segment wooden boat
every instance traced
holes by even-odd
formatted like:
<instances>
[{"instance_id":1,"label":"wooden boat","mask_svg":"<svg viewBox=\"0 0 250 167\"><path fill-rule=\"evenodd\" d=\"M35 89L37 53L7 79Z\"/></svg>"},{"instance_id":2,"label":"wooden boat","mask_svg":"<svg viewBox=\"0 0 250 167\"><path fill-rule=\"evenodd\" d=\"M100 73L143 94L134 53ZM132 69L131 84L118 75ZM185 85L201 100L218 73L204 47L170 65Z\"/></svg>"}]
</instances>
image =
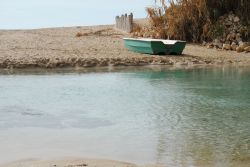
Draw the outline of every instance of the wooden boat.
<instances>
[{"instance_id":1,"label":"wooden boat","mask_svg":"<svg viewBox=\"0 0 250 167\"><path fill-rule=\"evenodd\" d=\"M157 39L141 38L135 39L137 38L124 38L124 43L126 48L131 51L147 54L160 55L170 55L172 54L177 55L181 55L186 45L186 43L185 41L175 40L167 40Z\"/></svg>"}]
</instances>

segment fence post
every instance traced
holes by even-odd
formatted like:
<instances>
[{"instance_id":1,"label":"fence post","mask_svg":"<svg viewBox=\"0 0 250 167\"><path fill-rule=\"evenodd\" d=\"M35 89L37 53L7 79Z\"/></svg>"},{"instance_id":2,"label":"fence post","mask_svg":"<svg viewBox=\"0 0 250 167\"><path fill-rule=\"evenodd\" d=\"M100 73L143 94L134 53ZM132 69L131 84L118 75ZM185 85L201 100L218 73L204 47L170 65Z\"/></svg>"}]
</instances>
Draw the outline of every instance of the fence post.
<instances>
[{"instance_id":1,"label":"fence post","mask_svg":"<svg viewBox=\"0 0 250 167\"><path fill-rule=\"evenodd\" d=\"M130 15L124 14L126 15L116 16L115 19L115 28L119 29L128 33L132 32L133 28L133 14L131 13Z\"/></svg>"},{"instance_id":2,"label":"fence post","mask_svg":"<svg viewBox=\"0 0 250 167\"><path fill-rule=\"evenodd\" d=\"M131 13L128 18L128 31L131 32L133 31L133 13Z\"/></svg>"}]
</instances>

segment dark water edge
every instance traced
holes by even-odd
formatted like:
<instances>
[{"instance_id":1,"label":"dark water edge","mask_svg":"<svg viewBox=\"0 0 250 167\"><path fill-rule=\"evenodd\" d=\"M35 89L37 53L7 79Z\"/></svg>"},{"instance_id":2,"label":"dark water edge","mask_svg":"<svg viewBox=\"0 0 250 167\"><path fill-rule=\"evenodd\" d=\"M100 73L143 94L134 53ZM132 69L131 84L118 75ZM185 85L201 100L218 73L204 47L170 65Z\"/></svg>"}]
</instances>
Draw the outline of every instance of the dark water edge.
<instances>
[{"instance_id":1,"label":"dark water edge","mask_svg":"<svg viewBox=\"0 0 250 167\"><path fill-rule=\"evenodd\" d=\"M222 68L231 69L229 68L234 69L241 68L242 70L250 68L250 65L230 65L226 64L228 65L189 65L191 66L183 65L178 66L168 65L155 65L135 66L114 66L94 67L74 67L54 68L33 68L15 69L11 69L5 68L7 69L0 68L0 75L27 75L29 74L38 75L69 74L79 74L90 73L94 73L125 72L135 72L146 71L144 72L150 71L154 72L155 71L165 71L182 70L203 69L224 69Z\"/></svg>"}]
</instances>

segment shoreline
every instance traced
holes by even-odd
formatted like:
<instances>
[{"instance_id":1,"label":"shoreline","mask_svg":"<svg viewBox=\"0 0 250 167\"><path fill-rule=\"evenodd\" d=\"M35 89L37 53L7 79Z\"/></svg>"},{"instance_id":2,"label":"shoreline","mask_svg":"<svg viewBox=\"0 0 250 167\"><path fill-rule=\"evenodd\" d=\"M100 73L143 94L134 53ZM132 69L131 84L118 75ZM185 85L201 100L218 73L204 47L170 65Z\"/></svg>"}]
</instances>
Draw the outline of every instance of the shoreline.
<instances>
[{"instance_id":1,"label":"shoreline","mask_svg":"<svg viewBox=\"0 0 250 167\"><path fill-rule=\"evenodd\" d=\"M30 167L28 166L37 167L85 167L83 166L90 167L114 167L112 166L119 167L164 167L161 165L138 165L131 163L119 161L112 160L96 159L85 159L63 158L65 159L47 160L30 159L26 160L16 161L10 163L4 164L0 164L0 167Z\"/></svg>"},{"instance_id":2,"label":"shoreline","mask_svg":"<svg viewBox=\"0 0 250 167\"><path fill-rule=\"evenodd\" d=\"M242 63L244 64L207 64L185 65L155 65L133 66L97 66L88 68L84 67L79 67L49 68L15 68L7 69L9 68L1 69L0 67L0 75L22 75L31 74L44 75L44 74L48 75L53 74L76 74L95 73L106 73L115 72L119 73L120 72L133 72L138 71L136 72L145 71L159 71L166 70L170 71L175 70L187 70L198 69L202 69L207 68L205 69L226 68L249 68L250 64L246 64Z\"/></svg>"},{"instance_id":3,"label":"shoreline","mask_svg":"<svg viewBox=\"0 0 250 167\"><path fill-rule=\"evenodd\" d=\"M187 44L182 56L166 56L148 55L131 52L125 49L122 38L130 35L116 30L110 25L102 26L71 27L61 28L52 28L29 30L0 30L0 69L14 69L37 68L51 69L56 68L64 68L68 67L75 68L81 67L86 68L92 67L123 66L137 66L160 65L184 66L197 65L239 64L250 65L250 53L238 53L234 51L228 51L212 49L208 49L202 46L195 44ZM83 33L82 37L76 37L76 33Z\"/></svg>"}]
</instances>

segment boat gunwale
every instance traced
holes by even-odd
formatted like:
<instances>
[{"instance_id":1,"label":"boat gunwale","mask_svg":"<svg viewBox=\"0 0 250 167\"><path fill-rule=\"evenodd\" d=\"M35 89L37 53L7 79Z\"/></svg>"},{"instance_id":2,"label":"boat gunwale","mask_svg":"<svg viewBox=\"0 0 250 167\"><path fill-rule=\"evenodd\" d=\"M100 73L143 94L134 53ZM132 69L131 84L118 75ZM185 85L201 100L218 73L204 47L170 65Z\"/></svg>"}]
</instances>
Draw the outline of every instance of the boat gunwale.
<instances>
[{"instance_id":1,"label":"boat gunwale","mask_svg":"<svg viewBox=\"0 0 250 167\"><path fill-rule=\"evenodd\" d=\"M186 41L176 40L168 40L158 39L144 38L122 38L125 40L137 41L150 42L161 42L165 45L175 45L177 43L186 43Z\"/></svg>"}]
</instances>

